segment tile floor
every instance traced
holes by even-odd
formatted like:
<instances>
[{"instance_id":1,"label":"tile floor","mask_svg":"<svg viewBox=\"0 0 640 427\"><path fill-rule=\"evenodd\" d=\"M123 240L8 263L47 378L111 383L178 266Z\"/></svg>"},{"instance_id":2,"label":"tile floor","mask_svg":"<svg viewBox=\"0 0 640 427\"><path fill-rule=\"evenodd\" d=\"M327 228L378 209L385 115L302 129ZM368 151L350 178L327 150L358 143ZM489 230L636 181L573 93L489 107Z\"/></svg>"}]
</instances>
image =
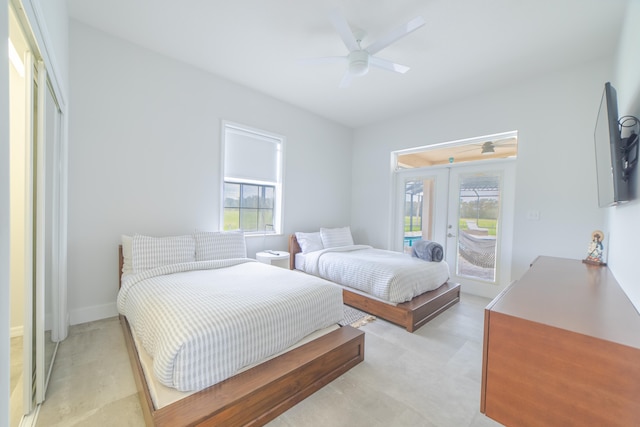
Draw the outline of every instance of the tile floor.
<instances>
[{"instance_id":1,"label":"tile floor","mask_svg":"<svg viewBox=\"0 0 640 427\"><path fill-rule=\"evenodd\" d=\"M483 323L483 309L489 303L488 299L463 294L460 302L412 334L399 327L379 319L362 327L365 332L365 361L269 423L269 427L317 426L382 427L398 426L477 427L500 426L479 412ZM119 322L116 317L71 327L69 336L59 347L46 401L41 407L37 427L111 426L143 426L144 422Z\"/></svg>"}]
</instances>

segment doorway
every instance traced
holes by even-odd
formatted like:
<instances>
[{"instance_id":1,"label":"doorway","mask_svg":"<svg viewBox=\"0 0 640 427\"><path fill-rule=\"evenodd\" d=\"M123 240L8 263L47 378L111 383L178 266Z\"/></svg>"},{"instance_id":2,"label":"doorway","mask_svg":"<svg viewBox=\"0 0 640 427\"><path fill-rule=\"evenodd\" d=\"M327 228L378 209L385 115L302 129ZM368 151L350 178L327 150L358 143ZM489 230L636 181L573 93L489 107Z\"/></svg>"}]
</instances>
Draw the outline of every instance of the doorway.
<instances>
[{"instance_id":1,"label":"doorway","mask_svg":"<svg viewBox=\"0 0 640 427\"><path fill-rule=\"evenodd\" d=\"M497 296L498 290L510 282L511 250L513 231L513 210L515 194L515 164L512 160L494 163L451 168L448 192L448 215L447 224L446 259L449 265L450 280L463 284L465 291L471 293L491 298Z\"/></svg>"},{"instance_id":2,"label":"doorway","mask_svg":"<svg viewBox=\"0 0 640 427\"><path fill-rule=\"evenodd\" d=\"M440 157L445 161L426 167L420 162L417 167L400 168L396 170L394 230L393 249L411 254L413 245L419 240L428 240L440 243L443 247L451 281L461 283L465 292L492 298L510 281L511 251L513 228L513 210L515 194L515 155L511 154L503 158L483 158L479 151L488 149L488 141L502 141L496 147L501 145L506 149L517 145L517 136L513 132L485 139L474 139L471 144L453 143L458 153L478 150L477 158L457 163L446 158L451 152L428 153L418 152L420 157L434 159ZM402 159L406 166L408 159L417 159L416 150L411 151L412 156L404 157L407 153L396 153L399 166Z\"/></svg>"}]
</instances>

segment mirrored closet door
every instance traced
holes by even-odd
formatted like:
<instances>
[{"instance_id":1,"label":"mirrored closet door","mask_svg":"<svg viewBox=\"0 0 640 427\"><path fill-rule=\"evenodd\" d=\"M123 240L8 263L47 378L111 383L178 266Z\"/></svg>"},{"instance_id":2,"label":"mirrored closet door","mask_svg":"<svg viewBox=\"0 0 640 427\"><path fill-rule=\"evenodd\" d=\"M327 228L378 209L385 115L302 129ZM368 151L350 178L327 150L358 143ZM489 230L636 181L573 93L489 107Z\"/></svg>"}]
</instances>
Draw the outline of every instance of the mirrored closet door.
<instances>
[{"instance_id":1,"label":"mirrored closet door","mask_svg":"<svg viewBox=\"0 0 640 427\"><path fill-rule=\"evenodd\" d=\"M10 426L18 426L25 415L33 414L36 405L44 401L58 343L66 337L67 330L64 295L66 276L66 202L66 153L62 141L63 114L44 63L37 50L33 35L26 29L30 27L23 9L17 4L9 4L10 30L9 52L10 56L10 229L11 369Z\"/></svg>"}]
</instances>

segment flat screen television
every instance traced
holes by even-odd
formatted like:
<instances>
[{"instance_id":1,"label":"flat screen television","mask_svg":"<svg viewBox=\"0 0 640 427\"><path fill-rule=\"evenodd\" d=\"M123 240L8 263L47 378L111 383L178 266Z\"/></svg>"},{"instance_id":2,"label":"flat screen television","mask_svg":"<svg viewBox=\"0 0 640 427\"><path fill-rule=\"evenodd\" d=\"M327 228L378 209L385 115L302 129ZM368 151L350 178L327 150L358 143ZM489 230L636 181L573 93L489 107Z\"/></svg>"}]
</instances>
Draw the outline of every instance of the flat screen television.
<instances>
[{"instance_id":1,"label":"flat screen television","mask_svg":"<svg viewBox=\"0 0 640 427\"><path fill-rule=\"evenodd\" d=\"M623 138L619 121L616 90L608 81L605 85L599 109L594 135L595 144L598 203L600 207L613 206L630 200L632 196L629 176L637 161L637 135L633 133L628 137ZM634 147L636 150L632 160L630 162L630 152Z\"/></svg>"}]
</instances>

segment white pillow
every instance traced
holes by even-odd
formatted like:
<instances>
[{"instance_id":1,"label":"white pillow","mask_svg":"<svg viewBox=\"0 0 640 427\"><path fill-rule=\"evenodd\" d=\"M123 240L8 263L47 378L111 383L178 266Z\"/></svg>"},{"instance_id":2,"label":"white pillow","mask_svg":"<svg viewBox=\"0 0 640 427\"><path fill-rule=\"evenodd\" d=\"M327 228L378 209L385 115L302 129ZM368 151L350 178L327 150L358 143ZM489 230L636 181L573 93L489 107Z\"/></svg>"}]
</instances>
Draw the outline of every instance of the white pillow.
<instances>
[{"instance_id":1,"label":"white pillow","mask_svg":"<svg viewBox=\"0 0 640 427\"><path fill-rule=\"evenodd\" d=\"M308 233L300 232L296 232L295 235L298 243L301 249L302 253L306 253L324 249L321 238L320 232L314 232Z\"/></svg>"},{"instance_id":2,"label":"white pillow","mask_svg":"<svg viewBox=\"0 0 640 427\"><path fill-rule=\"evenodd\" d=\"M353 245L354 243L349 226L345 227L339 228L321 228L320 232L322 243L324 248L328 248Z\"/></svg>"},{"instance_id":3,"label":"white pillow","mask_svg":"<svg viewBox=\"0 0 640 427\"><path fill-rule=\"evenodd\" d=\"M132 258L132 236L126 235L122 235L121 237L122 251L123 259L122 276L133 273Z\"/></svg>"},{"instance_id":4,"label":"white pillow","mask_svg":"<svg viewBox=\"0 0 640 427\"><path fill-rule=\"evenodd\" d=\"M165 237L153 237L135 234L132 239L132 260L133 272L137 273L157 267L174 264L195 261L195 242L193 236L189 235Z\"/></svg>"},{"instance_id":5,"label":"white pillow","mask_svg":"<svg viewBox=\"0 0 640 427\"><path fill-rule=\"evenodd\" d=\"M234 258L247 258L247 254L245 238L243 232L239 231L231 232L197 232L194 234L195 242L195 253L196 261L215 260L220 260Z\"/></svg>"}]
</instances>

